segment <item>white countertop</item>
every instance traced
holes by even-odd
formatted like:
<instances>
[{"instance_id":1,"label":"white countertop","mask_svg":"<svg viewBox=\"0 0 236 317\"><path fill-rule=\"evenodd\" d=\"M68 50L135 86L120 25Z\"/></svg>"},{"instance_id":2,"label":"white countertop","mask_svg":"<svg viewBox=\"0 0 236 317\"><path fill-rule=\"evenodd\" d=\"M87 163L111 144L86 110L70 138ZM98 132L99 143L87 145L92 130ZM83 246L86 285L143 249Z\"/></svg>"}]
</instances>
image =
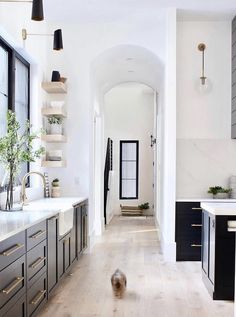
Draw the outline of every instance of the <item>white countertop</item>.
<instances>
[{"instance_id":1,"label":"white countertop","mask_svg":"<svg viewBox=\"0 0 236 317\"><path fill-rule=\"evenodd\" d=\"M24 206L24 211L12 212L0 212L0 242L40 222L74 206L86 200L86 198L78 197L63 197L61 198L50 198L31 201L28 206Z\"/></svg>"},{"instance_id":2,"label":"white countertop","mask_svg":"<svg viewBox=\"0 0 236 317\"><path fill-rule=\"evenodd\" d=\"M205 210L214 215L224 215L229 216L231 215L236 216L236 202L231 202L232 201L228 202L221 203L221 202L208 203L202 202L201 204L201 208Z\"/></svg>"},{"instance_id":3,"label":"white countertop","mask_svg":"<svg viewBox=\"0 0 236 317\"><path fill-rule=\"evenodd\" d=\"M205 198L179 198L175 200L178 202L205 202L222 203L235 202L236 204L236 199L221 199Z\"/></svg>"}]
</instances>

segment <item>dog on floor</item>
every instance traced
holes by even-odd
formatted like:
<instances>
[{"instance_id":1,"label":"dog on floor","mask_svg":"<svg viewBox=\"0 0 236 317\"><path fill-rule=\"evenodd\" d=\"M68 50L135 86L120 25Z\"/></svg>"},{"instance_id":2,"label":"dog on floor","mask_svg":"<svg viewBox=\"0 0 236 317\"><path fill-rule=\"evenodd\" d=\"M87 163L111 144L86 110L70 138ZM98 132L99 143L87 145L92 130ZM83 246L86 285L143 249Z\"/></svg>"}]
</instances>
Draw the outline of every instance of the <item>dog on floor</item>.
<instances>
[{"instance_id":1,"label":"dog on floor","mask_svg":"<svg viewBox=\"0 0 236 317\"><path fill-rule=\"evenodd\" d=\"M120 270L118 269L112 274L111 279L111 283L114 295L116 296L114 297L122 298L126 289L127 283L126 275Z\"/></svg>"}]
</instances>

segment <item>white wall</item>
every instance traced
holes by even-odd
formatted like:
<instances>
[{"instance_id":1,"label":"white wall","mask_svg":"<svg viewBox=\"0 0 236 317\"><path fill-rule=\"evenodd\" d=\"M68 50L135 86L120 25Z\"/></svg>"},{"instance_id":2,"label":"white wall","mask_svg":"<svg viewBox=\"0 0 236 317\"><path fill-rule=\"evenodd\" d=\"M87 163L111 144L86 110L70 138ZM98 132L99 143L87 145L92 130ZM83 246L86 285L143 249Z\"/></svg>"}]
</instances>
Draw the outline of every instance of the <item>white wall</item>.
<instances>
[{"instance_id":1,"label":"white wall","mask_svg":"<svg viewBox=\"0 0 236 317\"><path fill-rule=\"evenodd\" d=\"M150 135L153 134L154 96L154 91L150 88L142 84L134 83L128 83L117 86L112 89L105 95L104 112L104 134L105 138L104 143L106 151L106 143L109 136L113 141L113 171L111 175L112 182L109 193L108 213L108 222L114 214L120 214L120 204L125 205L131 205L136 206L142 203L149 202L150 208L150 212L152 212L153 198L153 189L152 185L153 181L153 150L150 146ZM119 200L119 176L120 170L119 166L120 144L120 140L139 140L139 196L137 200Z\"/></svg>"},{"instance_id":2,"label":"white wall","mask_svg":"<svg viewBox=\"0 0 236 317\"><path fill-rule=\"evenodd\" d=\"M202 21L179 21L178 26L177 59L177 198L207 197L207 190L209 186L217 185L228 186L228 176L236 173L236 166L235 162L236 146L235 140L230 140L231 126L231 21L217 21L206 22ZM201 55L197 48L198 44L202 42L206 44L205 59L206 76L210 79L211 84L211 88L207 94L201 94L197 88L198 79L201 72Z\"/></svg>"}]
</instances>

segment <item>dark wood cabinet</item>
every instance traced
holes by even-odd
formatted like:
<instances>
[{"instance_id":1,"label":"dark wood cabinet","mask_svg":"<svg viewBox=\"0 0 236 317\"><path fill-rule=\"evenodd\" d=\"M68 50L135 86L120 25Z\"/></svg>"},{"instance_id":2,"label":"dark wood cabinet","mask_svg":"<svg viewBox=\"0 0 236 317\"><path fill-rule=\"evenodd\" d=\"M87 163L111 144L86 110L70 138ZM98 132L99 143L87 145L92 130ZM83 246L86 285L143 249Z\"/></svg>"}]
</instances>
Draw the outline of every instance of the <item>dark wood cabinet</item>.
<instances>
[{"instance_id":1,"label":"dark wood cabinet","mask_svg":"<svg viewBox=\"0 0 236 317\"><path fill-rule=\"evenodd\" d=\"M175 233L176 247L176 261L201 261L201 241L202 219L202 211L200 206L200 202L176 202L176 229Z\"/></svg>"},{"instance_id":2,"label":"dark wood cabinet","mask_svg":"<svg viewBox=\"0 0 236 317\"><path fill-rule=\"evenodd\" d=\"M82 251L82 209L80 205L79 205L75 207L76 215L76 221L77 233L76 238L77 236L77 257L79 257Z\"/></svg>"},{"instance_id":3,"label":"dark wood cabinet","mask_svg":"<svg viewBox=\"0 0 236 317\"><path fill-rule=\"evenodd\" d=\"M77 258L77 227L76 214L76 210L74 207L74 217L73 228L71 229L70 248L70 256L71 264L75 263L74 262Z\"/></svg>"},{"instance_id":4,"label":"dark wood cabinet","mask_svg":"<svg viewBox=\"0 0 236 317\"><path fill-rule=\"evenodd\" d=\"M71 241L71 233L69 233L59 240L58 253L58 268L59 278L60 278L66 273L69 268L71 263L70 256L70 251L71 245L70 247Z\"/></svg>"},{"instance_id":5,"label":"dark wood cabinet","mask_svg":"<svg viewBox=\"0 0 236 317\"><path fill-rule=\"evenodd\" d=\"M72 265L87 246L88 220L87 208L88 204L86 200L77 205L74 209L74 220L73 227L65 236L59 237L59 217L56 215L33 226L1 242L0 243L0 290L0 317L35 317L45 304L48 298L63 276L70 271Z\"/></svg>"},{"instance_id":6,"label":"dark wood cabinet","mask_svg":"<svg viewBox=\"0 0 236 317\"><path fill-rule=\"evenodd\" d=\"M87 202L83 204L82 203L81 210L82 208L81 214L82 212L82 250L86 249L87 248L88 240L87 242L88 236L88 224L87 207Z\"/></svg>"},{"instance_id":7,"label":"dark wood cabinet","mask_svg":"<svg viewBox=\"0 0 236 317\"><path fill-rule=\"evenodd\" d=\"M10 302L8 306L10 307L8 311L6 312L5 313L0 311L0 316L7 317L25 317L27 316L26 311L26 295L24 294L16 303L12 303Z\"/></svg>"},{"instance_id":8,"label":"dark wood cabinet","mask_svg":"<svg viewBox=\"0 0 236 317\"><path fill-rule=\"evenodd\" d=\"M235 243L235 238L234 233L228 231L228 221L232 220L236 220L236 216L215 216L203 210L202 220L203 224L202 237L202 242L203 246L202 251L202 273L203 281L213 299L218 300L232 300L234 297L234 285L235 259L234 255Z\"/></svg>"},{"instance_id":9,"label":"dark wood cabinet","mask_svg":"<svg viewBox=\"0 0 236 317\"><path fill-rule=\"evenodd\" d=\"M48 267L48 294L50 294L53 289L56 285L58 281L58 215L55 216L47 220L47 241L48 249L47 247Z\"/></svg>"}]
</instances>

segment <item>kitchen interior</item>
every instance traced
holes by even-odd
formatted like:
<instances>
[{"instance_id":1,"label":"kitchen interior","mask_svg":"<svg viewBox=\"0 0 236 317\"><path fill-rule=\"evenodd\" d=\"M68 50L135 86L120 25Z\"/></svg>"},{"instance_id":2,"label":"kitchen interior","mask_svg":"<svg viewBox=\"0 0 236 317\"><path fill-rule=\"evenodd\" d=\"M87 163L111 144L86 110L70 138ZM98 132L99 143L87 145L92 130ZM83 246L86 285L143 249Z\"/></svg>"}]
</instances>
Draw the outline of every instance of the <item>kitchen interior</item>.
<instances>
[{"instance_id":1,"label":"kitchen interior","mask_svg":"<svg viewBox=\"0 0 236 317\"><path fill-rule=\"evenodd\" d=\"M33 108L34 115L31 122L34 126L43 128L33 134L26 128L24 143L30 151L25 151L24 145L17 153L10 142L21 142L13 137L17 133L22 134L17 122L23 119L24 124L32 114L32 108L27 109L28 113L19 112L15 117L10 111L3 121L1 117L0 161L5 166L0 171L1 178L0 247L0 317L29 317L37 315L51 298L59 285L63 284L75 265L92 246L89 219L93 212L90 207L88 188L77 190L81 185L83 173L87 166L81 157L79 149L73 151L82 167L81 176L75 172L73 185L64 176L63 171L75 171L74 161L67 155L71 137L77 137L77 132L68 122L70 118L78 114L78 110L67 108L67 104L71 103L70 88L76 89L71 82L77 76L71 71L74 78L67 78L65 65L57 71L56 64L61 62L60 57L52 55L54 69L42 75L37 96L43 106L38 109ZM235 243L236 221L236 170L235 166L236 148L236 20L231 12L231 17L226 20L208 19L204 20L184 19L180 15L177 22L177 86L176 185L175 224L176 262L201 262L202 274L202 281L212 299L216 301L233 301L235 294ZM25 59L28 55L22 51L21 59L11 42L11 37L4 37L1 31L1 60L9 61L1 75L1 93L8 100L2 101L9 105L14 99L8 95L11 88L6 73L9 69L14 54L27 66ZM53 51L65 50L62 29L55 28L50 37L50 50L53 42ZM43 1L32 1L32 20L42 21L44 17ZM22 27L20 38L26 48L31 38L38 35ZM25 93L19 104L24 107L29 101L29 91L26 87L30 77L29 72L24 79L26 83L23 89ZM23 167L20 182L14 176L20 161ZM193 86L193 77L198 79ZM80 132L84 127L81 122ZM89 150L84 146L83 151Z\"/></svg>"}]
</instances>

